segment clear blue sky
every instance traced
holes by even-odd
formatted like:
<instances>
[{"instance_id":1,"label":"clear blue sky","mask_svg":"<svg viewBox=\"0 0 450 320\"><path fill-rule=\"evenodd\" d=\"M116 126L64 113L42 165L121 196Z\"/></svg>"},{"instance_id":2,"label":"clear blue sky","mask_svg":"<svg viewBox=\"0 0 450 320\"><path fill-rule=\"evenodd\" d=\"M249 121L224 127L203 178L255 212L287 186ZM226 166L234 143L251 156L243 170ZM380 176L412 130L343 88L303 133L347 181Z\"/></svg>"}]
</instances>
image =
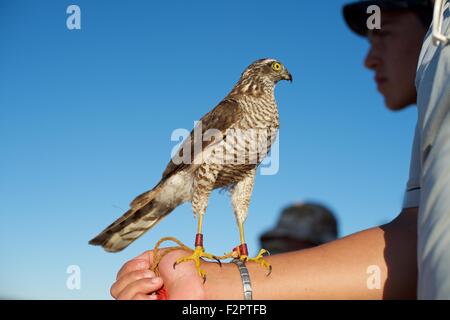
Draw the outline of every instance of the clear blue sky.
<instances>
[{"instance_id":1,"label":"clear blue sky","mask_svg":"<svg viewBox=\"0 0 450 320\"><path fill-rule=\"evenodd\" d=\"M178 128L192 129L193 124L227 94L245 67L258 58L273 57L280 59L294 75L294 84L280 83L276 93L280 111L280 171L274 176L258 176L245 229L252 254L258 252L258 234L273 226L282 207L297 201L314 200L329 206L339 217L341 236L388 221L399 212L408 173L410 150L416 118L415 107L400 113L388 112L375 86L372 73L364 69L362 64L368 45L366 41L351 33L344 24L341 13L342 1L139 1L0 1L0 254L0 297L78 299L109 298L108 291L118 269L124 261L151 247L161 236L176 236L188 245L193 242L197 224L187 203L179 208L160 224L121 253L109 254L97 247L88 246L88 241L122 213L134 196L150 188L158 181L176 143L170 140L171 131ZM215 191L203 224L207 251L222 254L238 243L238 234L228 197ZM73 3L81 7L81 30L69 31L66 27L66 8ZM81 290L68 290L66 269L70 264L81 267Z\"/></svg>"}]
</instances>

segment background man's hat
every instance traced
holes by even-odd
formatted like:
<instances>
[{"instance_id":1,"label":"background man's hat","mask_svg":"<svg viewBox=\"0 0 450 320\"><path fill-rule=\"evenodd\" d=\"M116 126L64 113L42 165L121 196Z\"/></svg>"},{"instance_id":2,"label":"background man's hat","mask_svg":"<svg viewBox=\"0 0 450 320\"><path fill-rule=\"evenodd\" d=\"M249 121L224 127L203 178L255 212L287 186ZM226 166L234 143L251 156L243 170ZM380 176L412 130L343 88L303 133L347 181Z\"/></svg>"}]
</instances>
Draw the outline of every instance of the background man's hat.
<instances>
[{"instance_id":1,"label":"background man's hat","mask_svg":"<svg viewBox=\"0 0 450 320\"><path fill-rule=\"evenodd\" d=\"M365 1L360 1L348 4L343 7L343 13L345 21L352 31L362 36L367 36L368 29L367 26L367 21L371 14L372 13L367 13L367 8L372 5L376 5L380 8L381 12L386 11L395 11L408 10L416 12L424 25L428 28L432 20L433 6L431 0L367 0Z\"/></svg>"},{"instance_id":2,"label":"background man's hat","mask_svg":"<svg viewBox=\"0 0 450 320\"><path fill-rule=\"evenodd\" d=\"M261 235L261 241L270 241L271 239L282 238L287 238L304 241L308 241L317 245L337 239L337 223L336 219L331 211L323 206L311 203L302 203L290 206L284 209L281 214L277 224L275 228L268 231Z\"/></svg>"}]
</instances>

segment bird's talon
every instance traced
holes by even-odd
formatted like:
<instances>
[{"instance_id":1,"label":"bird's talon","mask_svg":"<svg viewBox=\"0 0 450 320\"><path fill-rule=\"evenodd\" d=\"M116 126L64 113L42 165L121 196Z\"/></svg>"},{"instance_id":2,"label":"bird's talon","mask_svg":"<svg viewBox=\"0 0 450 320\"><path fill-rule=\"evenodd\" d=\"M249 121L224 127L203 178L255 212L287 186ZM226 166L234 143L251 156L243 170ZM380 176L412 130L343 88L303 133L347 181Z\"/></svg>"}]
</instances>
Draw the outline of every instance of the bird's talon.
<instances>
[{"instance_id":1,"label":"bird's talon","mask_svg":"<svg viewBox=\"0 0 450 320\"><path fill-rule=\"evenodd\" d=\"M266 255L270 255L270 254L267 250L263 249L261 249L261 250L255 258L250 258L246 255L240 255L239 258L241 261L246 262L254 262L260 265L266 269L268 270L268 272L266 276L269 276L272 272L272 267L269 263L264 260L264 256Z\"/></svg>"},{"instance_id":2,"label":"bird's talon","mask_svg":"<svg viewBox=\"0 0 450 320\"><path fill-rule=\"evenodd\" d=\"M215 256L213 256L214 260L216 260L220 267L222 268L222 264L220 260L220 259Z\"/></svg>"},{"instance_id":3,"label":"bird's talon","mask_svg":"<svg viewBox=\"0 0 450 320\"><path fill-rule=\"evenodd\" d=\"M204 259L215 260L220 264L221 267L221 263L220 261L217 257L210 254L204 252L204 248L200 246L197 246L190 256L178 259L174 264L174 268L177 264L188 261L193 261L195 264L195 268L196 268L199 275L203 280L204 284L206 280L206 272L200 268L200 262L206 260Z\"/></svg>"}]
</instances>

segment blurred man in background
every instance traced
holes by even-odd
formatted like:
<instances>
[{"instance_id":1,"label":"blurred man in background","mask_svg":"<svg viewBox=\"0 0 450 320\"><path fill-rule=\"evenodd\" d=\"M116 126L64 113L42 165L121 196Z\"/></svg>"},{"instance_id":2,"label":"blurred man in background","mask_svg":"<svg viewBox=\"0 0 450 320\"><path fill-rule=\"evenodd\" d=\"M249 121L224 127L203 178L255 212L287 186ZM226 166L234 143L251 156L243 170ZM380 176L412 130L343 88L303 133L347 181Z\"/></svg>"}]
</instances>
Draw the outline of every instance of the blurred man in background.
<instances>
[{"instance_id":1,"label":"blurred man in background","mask_svg":"<svg viewBox=\"0 0 450 320\"><path fill-rule=\"evenodd\" d=\"M288 207L283 210L279 218L277 225L272 229L267 231L260 236L261 247L266 249L272 254L276 254L310 248L317 246L336 239L338 235L337 221L333 213L328 209L321 205L313 203L300 203Z\"/></svg>"}]
</instances>

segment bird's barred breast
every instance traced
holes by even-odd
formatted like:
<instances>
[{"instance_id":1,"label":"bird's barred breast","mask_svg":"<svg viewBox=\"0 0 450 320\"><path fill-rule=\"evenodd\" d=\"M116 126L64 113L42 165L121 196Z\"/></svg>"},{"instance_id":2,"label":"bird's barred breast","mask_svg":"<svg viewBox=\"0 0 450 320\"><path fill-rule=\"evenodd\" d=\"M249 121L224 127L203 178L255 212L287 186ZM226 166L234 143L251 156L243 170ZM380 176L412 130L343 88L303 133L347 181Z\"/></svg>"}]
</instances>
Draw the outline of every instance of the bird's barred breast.
<instances>
[{"instance_id":1,"label":"bird's barred breast","mask_svg":"<svg viewBox=\"0 0 450 320\"><path fill-rule=\"evenodd\" d=\"M273 95L264 95L257 98L251 96L247 96L239 99L239 103L243 111L243 118L241 122L237 125L244 129L254 129L259 128L263 129L274 128L272 127L278 128L279 124L279 118L277 105Z\"/></svg>"},{"instance_id":2,"label":"bird's barred breast","mask_svg":"<svg viewBox=\"0 0 450 320\"><path fill-rule=\"evenodd\" d=\"M256 101L250 97L239 101L239 102L244 111L242 120L230 128L225 135L225 140L218 144L212 151L207 161L220 167L219 174L214 187L217 188L229 186L243 179L249 172L259 165L269 152L272 144L275 140L278 128L278 113L276 104L274 100L269 98L265 99L259 97Z\"/></svg>"},{"instance_id":3,"label":"bird's barred breast","mask_svg":"<svg viewBox=\"0 0 450 320\"><path fill-rule=\"evenodd\" d=\"M245 178L251 170L252 170L257 166L253 164L247 165L237 165L227 164L222 167L216 180L214 185L214 189L219 188L223 188L231 186L235 184Z\"/></svg>"}]
</instances>

